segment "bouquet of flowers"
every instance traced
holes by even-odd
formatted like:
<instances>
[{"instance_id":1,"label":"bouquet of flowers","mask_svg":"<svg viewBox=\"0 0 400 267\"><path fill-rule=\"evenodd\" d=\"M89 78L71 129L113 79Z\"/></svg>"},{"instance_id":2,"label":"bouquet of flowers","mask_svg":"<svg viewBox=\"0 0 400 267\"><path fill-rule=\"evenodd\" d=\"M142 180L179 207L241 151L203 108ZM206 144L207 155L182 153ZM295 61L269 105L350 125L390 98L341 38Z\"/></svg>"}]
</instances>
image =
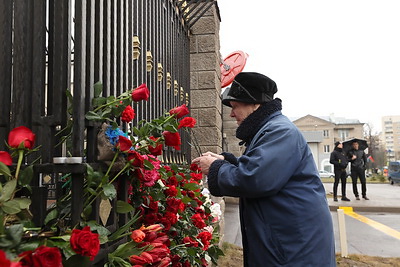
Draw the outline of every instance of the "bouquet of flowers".
<instances>
[{"instance_id":1,"label":"bouquet of flowers","mask_svg":"<svg viewBox=\"0 0 400 267\"><path fill-rule=\"evenodd\" d=\"M190 110L184 105L173 108L160 117L148 122L142 120L136 128L132 124L135 114L134 103L147 100L150 96L147 86L143 84L118 96L102 97L102 84L96 83L93 102L93 109L86 114L86 119L102 122L98 137L99 152L98 160L106 162L106 170L95 169L88 163L84 186L84 207L79 225L69 226L64 222L70 215L71 194L70 190L49 209L43 227L39 228L32 224L32 215L29 211L30 197L17 197L17 192L24 188L29 189L33 173L33 164L25 165L24 158L33 151L40 148L34 148L35 134L29 129L23 126L14 129L9 133L8 148L12 153L0 150L0 266L89 266L103 245L129 236L128 240L118 246L116 250L108 255L106 266L206 266L212 262L215 263L222 252L218 246L219 240L218 224L221 213L218 204L212 202L208 190L203 187L201 171L197 165L189 164L164 164L160 159L165 146L180 150L181 141L179 129L190 131L196 124L196 120L188 115ZM117 199L116 212L128 214L129 220L125 225L112 232L100 223L89 219L96 200L109 201L116 199L119 183L129 180L129 203ZM118 122L126 124L124 132ZM10 169L11 164L15 167L15 171ZM13 164L15 157L18 163Z\"/></svg>"}]
</instances>

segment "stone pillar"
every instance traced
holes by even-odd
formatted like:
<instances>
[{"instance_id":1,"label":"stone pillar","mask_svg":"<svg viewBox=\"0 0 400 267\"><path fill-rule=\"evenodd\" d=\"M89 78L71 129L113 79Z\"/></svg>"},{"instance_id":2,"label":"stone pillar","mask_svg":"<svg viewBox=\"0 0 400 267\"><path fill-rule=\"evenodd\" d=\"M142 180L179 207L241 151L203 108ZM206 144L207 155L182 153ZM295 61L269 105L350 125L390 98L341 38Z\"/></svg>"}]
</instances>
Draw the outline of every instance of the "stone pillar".
<instances>
[{"instance_id":1,"label":"stone pillar","mask_svg":"<svg viewBox=\"0 0 400 267\"><path fill-rule=\"evenodd\" d=\"M219 11L217 5L213 5L191 28L190 47L191 83L190 87L191 91L191 115L197 120L197 124L193 131L200 146L202 152L211 151L217 153L222 153L222 133L221 102L220 95L221 91L220 80L220 43L219 34L220 24ZM192 149L192 158L198 157L196 150Z\"/></svg>"}]
</instances>

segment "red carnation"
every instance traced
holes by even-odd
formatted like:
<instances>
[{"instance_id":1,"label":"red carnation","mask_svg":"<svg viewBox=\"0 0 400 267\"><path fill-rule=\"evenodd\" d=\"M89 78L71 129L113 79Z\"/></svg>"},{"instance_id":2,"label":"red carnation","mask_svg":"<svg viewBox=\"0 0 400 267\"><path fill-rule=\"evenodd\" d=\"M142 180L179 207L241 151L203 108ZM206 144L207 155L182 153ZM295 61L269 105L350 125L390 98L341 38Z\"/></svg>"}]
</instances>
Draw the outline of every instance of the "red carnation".
<instances>
[{"instance_id":1,"label":"red carnation","mask_svg":"<svg viewBox=\"0 0 400 267\"><path fill-rule=\"evenodd\" d=\"M25 148L31 149L33 148L36 136L30 129L24 126L19 126L21 127L17 127L10 131L8 138L8 144L12 147L17 149L22 142Z\"/></svg>"},{"instance_id":2,"label":"red carnation","mask_svg":"<svg viewBox=\"0 0 400 267\"><path fill-rule=\"evenodd\" d=\"M186 247L198 247L198 242L193 239L190 237L186 237L184 238L183 239L183 243L184 243Z\"/></svg>"},{"instance_id":3,"label":"red carnation","mask_svg":"<svg viewBox=\"0 0 400 267\"><path fill-rule=\"evenodd\" d=\"M133 108L129 105L124 109L124 110L121 115L121 119L122 121L127 123L133 120L135 116L135 113Z\"/></svg>"},{"instance_id":4,"label":"red carnation","mask_svg":"<svg viewBox=\"0 0 400 267\"><path fill-rule=\"evenodd\" d=\"M132 100L136 102L143 100L148 100L150 94L149 89L148 89L146 84L143 84L141 85L135 89L133 91L131 97L132 95Z\"/></svg>"},{"instance_id":5,"label":"red carnation","mask_svg":"<svg viewBox=\"0 0 400 267\"><path fill-rule=\"evenodd\" d=\"M200 214L194 214L191 218L193 223L197 228L202 229L202 228L206 227L206 225Z\"/></svg>"},{"instance_id":6,"label":"red carnation","mask_svg":"<svg viewBox=\"0 0 400 267\"><path fill-rule=\"evenodd\" d=\"M195 126L196 122L196 120L194 118L190 117L186 117L184 118L179 122L178 129L182 128L183 127L193 128Z\"/></svg>"},{"instance_id":7,"label":"red carnation","mask_svg":"<svg viewBox=\"0 0 400 267\"><path fill-rule=\"evenodd\" d=\"M100 235L96 233L92 233L89 226L85 226L82 230L76 229L73 230L70 240L70 244L72 249L78 254L84 256L89 256L91 261L95 259L94 258L97 254L100 248L99 236Z\"/></svg>"},{"instance_id":8,"label":"red carnation","mask_svg":"<svg viewBox=\"0 0 400 267\"><path fill-rule=\"evenodd\" d=\"M165 190L165 194L170 197L175 197L177 195L178 191L176 187L172 185L167 187L169 188Z\"/></svg>"},{"instance_id":9,"label":"red carnation","mask_svg":"<svg viewBox=\"0 0 400 267\"><path fill-rule=\"evenodd\" d=\"M12 165L12 159L9 153L4 151L0 151L0 162L4 163L4 164L9 166Z\"/></svg>"},{"instance_id":10,"label":"red carnation","mask_svg":"<svg viewBox=\"0 0 400 267\"><path fill-rule=\"evenodd\" d=\"M168 146L172 146L173 147L177 150L180 150L181 141L180 136L178 132L173 133L168 131L164 131L163 134L165 140L165 144Z\"/></svg>"},{"instance_id":11,"label":"red carnation","mask_svg":"<svg viewBox=\"0 0 400 267\"><path fill-rule=\"evenodd\" d=\"M132 146L132 141L130 139L123 136L119 136L119 140L117 144L117 149L118 147L120 151L125 152L130 150Z\"/></svg>"},{"instance_id":12,"label":"red carnation","mask_svg":"<svg viewBox=\"0 0 400 267\"><path fill-rule=\"evenodd\" d=\"M172 115L176 114L176 118L179 119L188 114L189 114L189 110L185 104L182 105L174 108L169 111L170 115Z\"/></svg>"}]
</instances>

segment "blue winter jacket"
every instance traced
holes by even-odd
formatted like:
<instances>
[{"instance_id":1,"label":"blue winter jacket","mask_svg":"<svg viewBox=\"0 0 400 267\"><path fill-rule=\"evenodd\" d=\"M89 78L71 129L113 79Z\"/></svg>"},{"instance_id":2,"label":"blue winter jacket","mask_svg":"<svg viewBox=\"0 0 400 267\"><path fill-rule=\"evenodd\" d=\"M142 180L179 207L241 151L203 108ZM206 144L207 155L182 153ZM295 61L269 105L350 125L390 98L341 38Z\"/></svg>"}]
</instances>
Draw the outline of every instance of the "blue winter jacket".
<instances>
[{"instance_id":1,"label":"blue winter jacket","mask_svg":"<svg viewBox=\"0 0 400 267\"><path fill-rule=\"evenodd\" d=\"M336 266L335 255L334 235L331 215L328 207L325 190L319 176L310 150L303 136L293 123L279 111L270 115L260 129L248 144L245 153L240 157L234 160L217 160L211 165L208 177L209 189L213 195L220 196L240 197L240 219L243 239L244 259L244 266L254 267L269 266L316 266L321 267Z\"/></svg>"}]
</instances>

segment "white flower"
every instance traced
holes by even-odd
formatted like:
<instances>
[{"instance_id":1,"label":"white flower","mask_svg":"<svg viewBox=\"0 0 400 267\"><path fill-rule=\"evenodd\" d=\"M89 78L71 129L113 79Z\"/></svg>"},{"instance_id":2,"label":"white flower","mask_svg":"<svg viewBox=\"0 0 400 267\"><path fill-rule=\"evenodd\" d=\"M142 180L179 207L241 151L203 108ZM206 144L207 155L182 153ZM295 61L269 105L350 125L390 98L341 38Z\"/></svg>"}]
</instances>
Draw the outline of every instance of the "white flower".
<instances>
[{"instance_id":1,"label":"white flower","mask_svg":"<svg viewBox=\"0 0 400 267\"><path fill-rule=\"evenodd\" d=\"M219 221L222 214L221 208L219 204L218 203L214 203L210 208L211 214L211 216L215 218L216 221Z\"/></svg>"}]
</instances>

